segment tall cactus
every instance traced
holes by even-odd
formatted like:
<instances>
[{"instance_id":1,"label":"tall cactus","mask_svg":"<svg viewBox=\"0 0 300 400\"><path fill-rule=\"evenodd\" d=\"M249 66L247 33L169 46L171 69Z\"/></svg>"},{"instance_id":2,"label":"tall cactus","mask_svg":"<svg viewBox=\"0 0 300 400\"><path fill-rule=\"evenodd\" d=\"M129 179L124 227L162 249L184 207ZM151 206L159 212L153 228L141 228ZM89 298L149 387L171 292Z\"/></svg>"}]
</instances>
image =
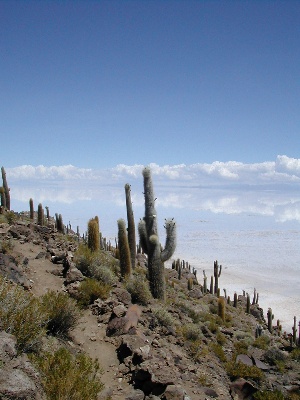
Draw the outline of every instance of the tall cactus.
<instances>
[{"instance_id":1,"label":"tall cactus","mask_svg":"<svg viewBox=\"0 0 300 400\"><path fill-rule=\"evenodd\" d=\"M128 226L127 230L128 234L128 240L130 252L131 262L132 268L136 267L135 266L136 256L136 243L135 224L133 210L132 208L131 193L130 185L126 183L125 188L126 201L127 217L127 222Z\"/></svg>"},{"instance_id":2,"label":"tall cactus","mask_svg":"<svg viewBox=\"0 0 300 400\"><path fill-rule=\"evenodd\" d=\"M129 277L131 274L131 256L128 239L126 228L126 225L124 219L120 219L117 221L118 227L118 243L119 249L120 269L122 278Z\"/></svg>"},{"instance_id":3,"label":"tall cactus","mask_svg":"<svg viewBox=\"0 0 300 400\"><path fill-rule=\"evenodd\" d=\"M166 242L163 250L159 241L157 226L157 214L155 208L155 200L151 172L150 168L146 167L143 170L145 206L145 216L139 223L138 228L141 246L144 252L148 257L148 265L150 288L153 297L158 299L165 300L165 294L164 262L168 260L173 255L176 248L176 226L174 220L172 219L165 220L166 238Z\"/></svg>"},{"instance_id":4,"label":"tall cactus","mask_svg":"<svg viewBox=\"0 0 300 400\"><path fill-rule=\"evenodd\" d=\"M93 252L98 251L100 248L100 240L99 225L99 221L96 216L95 218L90 219L88 222L88 248Z\"/></svg>"},{"instance_id":5,"label":"tall cactus","mask_svg":"<svg viewBox=\"0 0 300 400\"><path fill-rule=\"evenodd\" d=\"M33 200L31 197L29 201L30 211L30 219L33 220L34 218L34 207Z\"/></svg>"},{"instance_id":6,"label":"tall cactus","mask_svg":"<svg viewBox=\"0 0 300 400\"><path fill-rule=\"evenodd\" d=\"M43 226L44 224L44 211L41 203L39 203L38 206L38 219L37 221L38 225Z\"/></svg>"},{"instance_id":7,"label":"tall cactus","mask_svg":"<svg viewBox=\"0 0 300 400\"><path fill-rule=\"evenodd\" d=\"M222 270L222 265L219 266L217 259L214 263L214 278L215 282L214 289L214 293L217 294L219 286L218 285L218 280L221 274Z\"/></svg>"},{"instance_id":8,"label":"tall cactus","mask_svg":"<svg viewBox=\"0 0 300 400\"><path fill-rule=\"evenodd\" d=\"M10 190L7 183L6 174L4 167L1 168L1 169L3 184L4 193L6 206L7 210L10 210Z\"/></svg>"}]
</instances>

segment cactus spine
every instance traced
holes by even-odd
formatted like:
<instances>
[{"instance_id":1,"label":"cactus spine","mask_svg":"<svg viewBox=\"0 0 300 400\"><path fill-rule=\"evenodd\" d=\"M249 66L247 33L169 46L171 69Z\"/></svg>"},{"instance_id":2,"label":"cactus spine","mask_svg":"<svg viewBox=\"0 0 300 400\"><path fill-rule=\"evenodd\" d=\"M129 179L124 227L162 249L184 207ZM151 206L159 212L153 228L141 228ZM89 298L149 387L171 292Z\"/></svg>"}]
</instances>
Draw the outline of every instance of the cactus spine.
<instances>
[{"instance_id":1,"label":"cactus spine","mask_svg":"<svg viewBox=\"0 0 300 400\"><path fill-rule=\"evenodd\" d=\"M118 243L119 253L120 265L121 275L123 278L128 277L131 275L131 256L128 239L125 221L123 219L119 219L117 222L118 226Z\"/></svg>"},{"instance_id":2,"label":"cactus spine","mask_svg":"<svg viewBox=\"0 0 300 400\"><path fill-rule=\"evenodd\" d=\"M132 207L131 194L130 184L126 184L125 186L126 204L127 213L128 235L128 240L130 252L131 260L131 265L133 269L135 267L136 253L136 243L135 224L133 211Z\"/></svg>"},{"instance_id":3,"label":"cactus spine","mask_svg":"<svg viewBox=\"0 0 300 400\"><path fill-rule=\"evenodd\" d=\"M10 190L7 183L6 174L4 167L2 167L1 170L2 175L3 185L5 200L6 206L4 207L8 209L6 210L10 210Z\"/></svg>"},{"instance_id":4,"label":"cactus spine","mask_svg":"<svg viewBox=\"0 0 300 400\"><path fill-rule=\"evenodd\" d=\"M140 240L140 243L144 252L148 257L148 265L150 289L154 298L164 300L165 298L164 262L168 260L174 253L176 246L176 229L174 219L169 219L165 221L166 237L166 241L164 249L162 251L158 236L157 223L157 214L155 208L155 201L151 173L150 168L146 167L143 169L145 208L145 216L139 223L138 228Z\"/></svg>"},{"instance_id":5,"label":"cactus spine","mask_svg":"<svg viewBox=\"0 0 300 400\"><path fill-rule=\"evenodd\" d=\"M88 225L88 248L93 252L98 251L100 248L100 241L99 226L99 222L97 218L93 218L89 220Z\"/></svg>"}]
</instances>

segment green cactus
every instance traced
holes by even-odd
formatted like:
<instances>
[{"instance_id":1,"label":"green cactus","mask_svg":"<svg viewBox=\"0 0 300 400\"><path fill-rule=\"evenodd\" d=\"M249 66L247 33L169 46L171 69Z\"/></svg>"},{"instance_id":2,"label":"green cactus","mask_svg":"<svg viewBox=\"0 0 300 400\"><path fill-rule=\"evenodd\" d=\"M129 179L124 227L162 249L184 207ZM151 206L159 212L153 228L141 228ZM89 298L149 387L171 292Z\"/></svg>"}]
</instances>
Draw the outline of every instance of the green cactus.
<instances>
[{"instance_id":1,"label":"green cactus","mask_svg":"<svg viewBox=\"0 0 300 400\"><path fill-rule=\"evenodd\" d=\"M218 300L218 315L222 320L224 323L225 319L225 299L223 297L219 297Z\"/></svg>"},{"instance_id":2,"label":"green cactus","mask_svg":"<svg viewBox=\"0 0 300 400\"><path fill-rule=\"evenodd\" d=\"M206 294L207 292L207 277L205 271L206 270L203 270L203 274L204 278L202 279L204 279L203 284L203 294Z\"/></svg>"},{"instance_id":3,"label":"green cactus","mask_svg":"<svg viewBox=\"0 0 300 400\"><path fill-rule=\"evenodd\" d=\"M120 268L122 278L129 277L130 277L131 273L131 255L128 240L126 226L124 219L120 219L117 221L118 227L118 248L119 250Z\"/></svg>"},{"instance_id":4,"label":"green cactus","mask_svg":"<svg viewBox=\"0 0 300 400\"><path fill-rule=\"evenodd\" d=\"M247 292L246 301L246 313L249 314L250 314L250 296Z\"/></svg>"},{"instance_id":5,"label":"green cactus","mask_svg":"<svg viewBox=\"0 0 300 400\"><path fill-rule=\"evenodd\" d=\"M33 220L34 218L34 207L33 200L31 197L29 201L30 213L30 219Z\"/></svg>"},{"instance_id":6,"label":"green cactus","mask_svg":"<svg viewBox=\"0 0 300 400\"><path fill-rule=\"evenodd\" d=\"M214 288L214 293L217 294L218 290L218 280L221 274L222 270L222 265L219 266L217 259L214 263L214 279L215 283Z\"/></svg>"},{"instance_id":7,"label":"green cactus","mask_svg":"<svg viewBox=\"0 0 300 400\"><path fill-rule=\"evenodd\" d=\"M293 342L295 345L297 341L297 334L296 336L297 331L296 324L296 316L294 316L294 324L292 328Z\"/></svg>"},{"instance_id":8,"label":"green cactus","mask_svg":"<svg viewBox=\"0 0 300 400\"><path fill-rule=\"evenodd\" d=\"M267 313L268 325L268 329L271 334L273 330L272 322L274 318L274 316L272 312L272 310L273 309L269 308Z\"/></svg>"},{"instance_id":9,"label":"green cactus","mask_svg":"<svg viewBox=\"0 0 300 400\"><path fill-rule=\"evenodd\" d=\"M96 219L98 218L93 218L88 221L88 248L93 252L98 251L100 248L100 242L99 225L99 221Z\"/></svg>"},{"instance_id":10,"label":"green cactus","mask_svg":"<svg viewBox=\"0 0 300 400\"><path fill-rule=\"evenodd\" d=\"M10 210L10 190L7 183L6 174L4 167L1 168L1 169L3 184L5 199L6 205L6 209L9 210Z\"/></svg>"},{"instance_id":11,"label":"green cactus","mask_svg":"<svg viewBox=\"0 0 300 400\"><path fill-rule=\"evenodd\" d=\"M132 268L136 267L135 266L136 258L136 241L135 224L131 198L131 192L130 185L126 183L125 187L126 205L127 212L128 236L129 250L130 248L131 264Z\"/></svg>"},{"instance_id":12,"label":"green cactus","mask_svg":"<svg viewBox=\"0 0 300 400\"><path fill-rule=\"evenodd\" d=\"M236 309L237 308L237 304L238 298L236 291L234 294L234 301L233 305Z\"/></svg>"},{"instance_id":13,"label":"green cactus","mask_svg":"<svg viewBox=\"0 0 300 400\"><path fill-rule=\"evenodd\" d=\"M4 208L2 209L6 209L6 199L4 187L1 186L0 189L0 194L1 206Z\"/></svg>"},{"instance_id":14,"label":"green cactus","mask_svg":"<svg viewBox=\"0 0 300 400\"><path fill-rule=\"evenodd\" d=\"M188 282L188 289L189 291L193 289L193 278L189 278L187 284Z\"/></svg>"},{"instance_id":15,"label":"green cactus","mask_svg":"<svg viewBox=\"0 0 300 400\"><path fill-rule=\"evenodd\" d=\"M41 203L39 203L38 206L38 222L37 220L38 225L39 225L43 226L44 224L44 211Z\"/></svg>"},{"instance_id":16,"label":"green cactus","mask_svg":"<svg viewBox=\"0 0 300 400\"><path fill-rule=\"evenodd\" d=\"M157 225L157 214L155 208L155 199L153 190L153 186L150 168L146 167L143 170L145 206L145 216L139 223L138 228L140 240L140 243L144 252L148 257L148 265L150 289L154 298L164 300L165 298L164 262L168 260L174 253L176 246L176 228L174 220L172 219L165 220L166 238L166 242L163 250L159 241Z\"/></svg>"}]
</instances>

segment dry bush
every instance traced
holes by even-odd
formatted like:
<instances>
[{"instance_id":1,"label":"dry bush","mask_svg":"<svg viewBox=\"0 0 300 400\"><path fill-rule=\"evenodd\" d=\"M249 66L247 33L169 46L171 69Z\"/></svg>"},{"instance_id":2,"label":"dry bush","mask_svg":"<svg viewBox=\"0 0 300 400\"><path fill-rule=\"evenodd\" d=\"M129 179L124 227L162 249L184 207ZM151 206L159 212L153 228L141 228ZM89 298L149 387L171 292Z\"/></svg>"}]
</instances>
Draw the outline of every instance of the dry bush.
<instances>
[{"instance_id":1,"label":"dry bush","mask_svg":"<svg viewBox=\"0 0 300 400\"><path fill-rule=\"evenodd\" d=\"M149 283L144 278L137 275L136 275L127 281L126 286L127 291L131 294L132 300L133 303L137 303L143 305L147 305L152 298L152 295L149 288Z\"/></svg>"},{"instance_id":2,"label":"dry bush","mask_svg":"<svg viewBox=\"0 0 300 400\"><path fill-rule=\"evenodd\" d=\"M20 352L36 351L39 347L42 338L45 333L45 326L49 317L44 312L39 301L29 293L24 291L22 287L10 283L0 276L0 328L8 333L15 335L17 342L17 350Z\"/></svg>"},{"instance_id":3,"label":"dry bush","mask_svg":"<svg viewBox=\"0 0 300 400\"><path fill-rule=\"evenodd\" d=\"M67 350L63 347L53 353L47 352L38 356L30 357L41 374L42 383L48 400L96 400L98 393L102 390L104 386L100 380L99 376L100 370L98 360L94 361L88 356L84 354L78 354L74 356Z\"/></svg>"},{"instance_id":4,"label":"dry bush","mask_svg":"<svg viewBox=\"0 0 300 400\"><path fill-rule=\"evenodd\" d=\"M48 315L47 330L51 334L63 337L67 337L70 331L76 326L81 315L81 313L77 306L76 301L72 299L65 293L59 293L52 291L50 291L41 297L41 301L44 313Z\"/></svg>"},{"instance_id":5,"label":"dry bush","mask_svg":"<svg viewBox=\"0 0 300 400\"><path fill-rule=\"evenodd\" d=\"M94 302L98 298L102 299L106 299L109 295L111 289L110 285L100 282L95 279L91 278L87 278L81 282L78 292L77 297L78 302L81 306L86 307Z\"/></svg>"}]
</instances>

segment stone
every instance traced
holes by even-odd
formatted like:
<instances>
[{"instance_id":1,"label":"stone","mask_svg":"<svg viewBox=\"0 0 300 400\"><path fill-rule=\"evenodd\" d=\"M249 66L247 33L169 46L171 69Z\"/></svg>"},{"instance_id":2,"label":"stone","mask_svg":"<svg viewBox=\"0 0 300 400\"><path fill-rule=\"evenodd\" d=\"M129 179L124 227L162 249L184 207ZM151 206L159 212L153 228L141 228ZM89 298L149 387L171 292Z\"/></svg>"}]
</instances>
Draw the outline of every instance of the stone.
<instances>
[{"instance_id":1,"label":"stone","mask_svg":"<svg viewBox=\"0 0 300 400\"><path fill-rule=\"evenodd\" d=\"M17 356L16 345L16 337L4 331L0 331L0 360L4 361L9 360Z\"/></svg>"},{"instance_id":2,"label":"stone","mask_svg":"<svg viewBox=\"0 0 300 400\"><path fill-rule=\"evenodd\" d=\"M75 267L69 269L66 274L65 280L65 284L67 284L67 285L78 281L79 282L83 281L84 279L84 277L80 270Z\"/></svg>"},{"instance_id":3,"label":"stone","mask_svg":"<svg viewBox=\"0 0 300 400\"><path fill-rule=\"evenodd\" d=\"M165 400L184 400L184 398L186 394L185 390L179 385L168 385L163 395L162 399Z\"/></svg>"},{"instance_id":4,"label":"stone","mask_svg":"<svg viewBox=\"0 0 300 400\"><path fill-rule=\"evenodd\" d=\"M244 354L239 354L236 359L236 363L240 362L248 366L253 366L253 362L251 358L248 355Z\"/></svg>"},{"instance_id":5,"label":"stone","mask_svg":"<svg viewBox=\"0 0 300 400\"><path fill-rule=\"evenodd\" d=\"M230 392L233 398L236 399L240 400L244 400L253 399L252 394L254 394L257 390L251 383L242 378L239 378L230 384Z\"/></svg>"},{"instance_id":6,"label":"stone","mask_svg":"<svg viewBox=\"0 0 300 400\"><path fill-rule=\"evenodd\" d=\"M126 396L125 400L143 400L144 398L144 392L138 389L133 391L128 395Z\"/></svg>"}]
</instances>

